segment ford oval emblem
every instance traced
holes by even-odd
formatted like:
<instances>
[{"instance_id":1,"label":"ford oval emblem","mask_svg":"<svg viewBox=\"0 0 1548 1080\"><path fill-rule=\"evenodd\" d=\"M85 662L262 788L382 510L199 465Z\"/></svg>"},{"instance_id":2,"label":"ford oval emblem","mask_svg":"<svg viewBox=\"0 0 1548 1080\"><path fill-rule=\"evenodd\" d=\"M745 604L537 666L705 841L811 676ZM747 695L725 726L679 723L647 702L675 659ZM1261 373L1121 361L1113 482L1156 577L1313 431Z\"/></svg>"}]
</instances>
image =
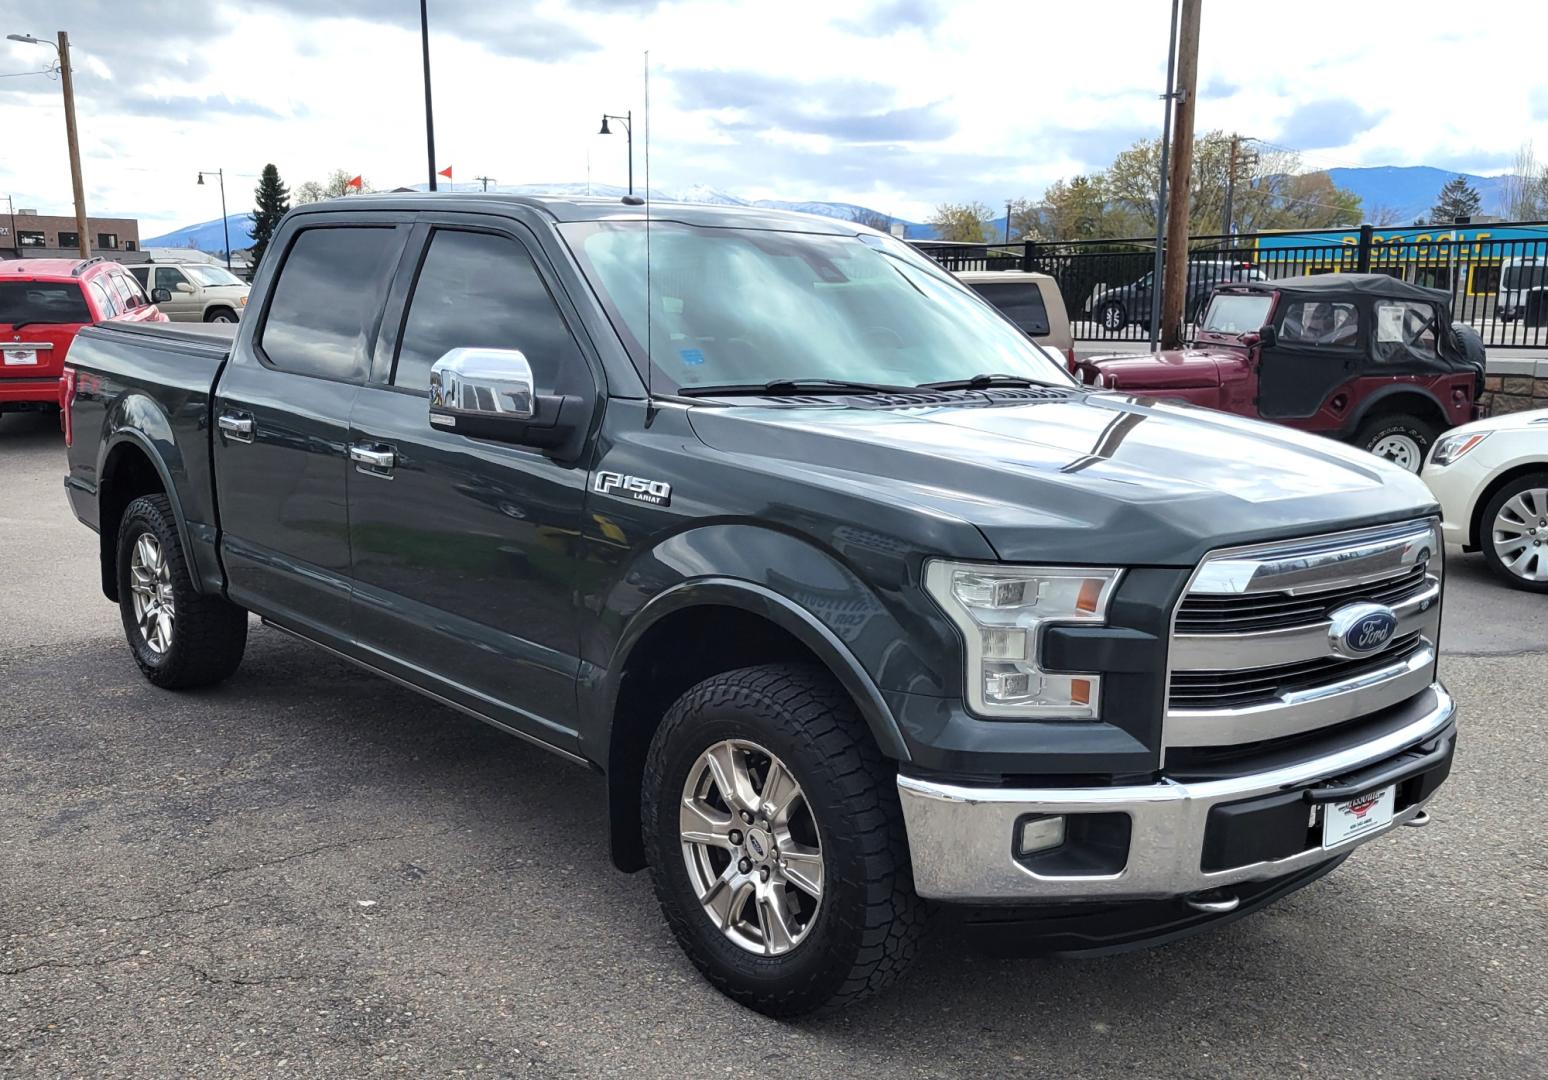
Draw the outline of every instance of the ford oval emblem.
<instances>
[{"instance_id":1,"label":"ford oval emblem","mask_svg":"<svg viewBox=\"0 0 1548 1080\"><path fill-rule=\"evenodd\" d=\"M1392 609L1383 605L1371 603L1359 603L1340 608L1332 614L1329 631L1330 643L1335 654L1347 657L1360 657L1379 651L1391 642L1398 630L1398 619Z\"/></svg>"}]
</instances>

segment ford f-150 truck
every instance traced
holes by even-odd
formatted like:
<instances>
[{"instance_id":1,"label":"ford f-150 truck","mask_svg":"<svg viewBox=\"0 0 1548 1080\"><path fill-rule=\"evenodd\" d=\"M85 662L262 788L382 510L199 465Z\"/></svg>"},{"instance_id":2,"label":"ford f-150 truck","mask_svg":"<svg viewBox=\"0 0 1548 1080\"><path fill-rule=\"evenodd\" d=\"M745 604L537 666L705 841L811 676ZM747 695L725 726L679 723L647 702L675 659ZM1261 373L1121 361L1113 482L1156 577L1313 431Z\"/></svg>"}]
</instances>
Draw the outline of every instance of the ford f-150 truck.
<instances>
[{"instance_id":1,"label":"ford f-150 truck","mask_svg":"<svg viewBox=\"0 0 1548 1080\"><path fill-rule=\"evenodd\" d=\"M1328 872L1360 845L1401 825L1420 825L1453 760L1456 707L1436 678L1443 561L1435 503L1419 480L1367 454L1282 427L1085 386L988 303L901 242L852 224L762 210L460 194L370 196L297 208L281 224L240 326L110 325L83 330L72 353L68 493L79 518L100 533L100 576L144 676L167 690L217 683L238 667L251 615L606 776L613 862L625 871L649 868L665 916L689 957L714 984L751 1007L780 1016L839 1006L891 983L912 957L929 907L954 904L976 922L1030 925L1054 952L1092 952L1164 940L1252 911Z\"/></svg>"}]
</instances>

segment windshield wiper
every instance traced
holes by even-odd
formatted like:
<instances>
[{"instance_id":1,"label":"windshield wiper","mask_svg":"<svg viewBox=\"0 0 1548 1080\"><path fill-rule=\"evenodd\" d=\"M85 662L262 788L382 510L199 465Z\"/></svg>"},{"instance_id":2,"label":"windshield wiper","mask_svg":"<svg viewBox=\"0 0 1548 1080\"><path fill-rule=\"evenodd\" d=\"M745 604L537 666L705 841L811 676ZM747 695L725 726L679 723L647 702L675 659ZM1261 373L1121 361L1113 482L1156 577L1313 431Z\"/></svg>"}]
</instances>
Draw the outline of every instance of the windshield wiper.
<instances>
[{"instance_id":1,"label":"windshield wiper","mask_svg":"<svg viewBox=\"0 0 1548 1080\"><path fill-rule=\"evenodd\" d=\"M945 380L922 383L918 385L918 389L948 390L965 389L985 389L998 386L1012 387L1051 386L1056 384L1017 375L998 373L980 373L964 379Z\"/></svg>"},{"instance_id":2,"label":"windshield wiper","mask_svg":"<svg viewBox=\"0 0 1548 1080\"><path fill-rule=\"evenodd\" d=\"M913 387L821 378L773 379L760 384L746 383L689 386L680 388L676 394L686 397L748 395L820 394L824 393L853 394L910 392Z\"/></svg>"}]
</instances>

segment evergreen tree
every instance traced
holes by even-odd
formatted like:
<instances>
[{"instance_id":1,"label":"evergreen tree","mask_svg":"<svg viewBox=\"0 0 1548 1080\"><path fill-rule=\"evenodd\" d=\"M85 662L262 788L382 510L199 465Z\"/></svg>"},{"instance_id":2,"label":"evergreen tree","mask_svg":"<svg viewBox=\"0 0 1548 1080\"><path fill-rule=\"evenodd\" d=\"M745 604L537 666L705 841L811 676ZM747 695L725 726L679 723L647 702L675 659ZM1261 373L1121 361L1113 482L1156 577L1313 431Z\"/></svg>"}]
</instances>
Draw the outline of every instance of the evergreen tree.
<instances>
[{"instance_id":1,"label":"evergreen tree","mask_svg":"<svg viewBox=\"0 0 1548 1080\"><path fill-rule=\"evenodd\" d=\"M280 179L276 166L272 163L266 165L262 171L260 181L255 191L255 207L250 216L253 245L251 251L251 265L257 269L281 219L290 208L289 192Z\"/></svg>"},{"instance_id":2,"label":"evergreen tree","mask_svg":"<svg viewBox=\"0 0 1548 1080\"><path fill-rule=\"evenodd\" d=\"M1452 225L1458 217L1473 217L1479 213L1481 206L1480 194L1462 177L1457 176L1445 184L1440 191L1436 204L1429 212L1430 225Z\"/></svg>"}]
</instances>

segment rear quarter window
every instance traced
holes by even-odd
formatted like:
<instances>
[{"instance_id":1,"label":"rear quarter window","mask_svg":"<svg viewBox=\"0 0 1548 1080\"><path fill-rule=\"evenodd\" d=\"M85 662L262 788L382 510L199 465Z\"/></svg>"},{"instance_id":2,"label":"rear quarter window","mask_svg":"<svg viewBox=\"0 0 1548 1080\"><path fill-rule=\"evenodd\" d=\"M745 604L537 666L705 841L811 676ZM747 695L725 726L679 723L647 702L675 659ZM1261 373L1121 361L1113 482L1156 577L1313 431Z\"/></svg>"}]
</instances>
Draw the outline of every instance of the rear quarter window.
<instances>
[{"instance_id":1,"label":"rear quarter window","mask_svg":"<svg viewBox=\"0 0 1548 1080\"><path fill-rule=\"evenodd\" d=\"M1017 327L1033 337L1046 337L1052 332L1042 292L1036 283L999 282L974 284L970 287L1009 318Z\"/></svg>"}]
</instances>

